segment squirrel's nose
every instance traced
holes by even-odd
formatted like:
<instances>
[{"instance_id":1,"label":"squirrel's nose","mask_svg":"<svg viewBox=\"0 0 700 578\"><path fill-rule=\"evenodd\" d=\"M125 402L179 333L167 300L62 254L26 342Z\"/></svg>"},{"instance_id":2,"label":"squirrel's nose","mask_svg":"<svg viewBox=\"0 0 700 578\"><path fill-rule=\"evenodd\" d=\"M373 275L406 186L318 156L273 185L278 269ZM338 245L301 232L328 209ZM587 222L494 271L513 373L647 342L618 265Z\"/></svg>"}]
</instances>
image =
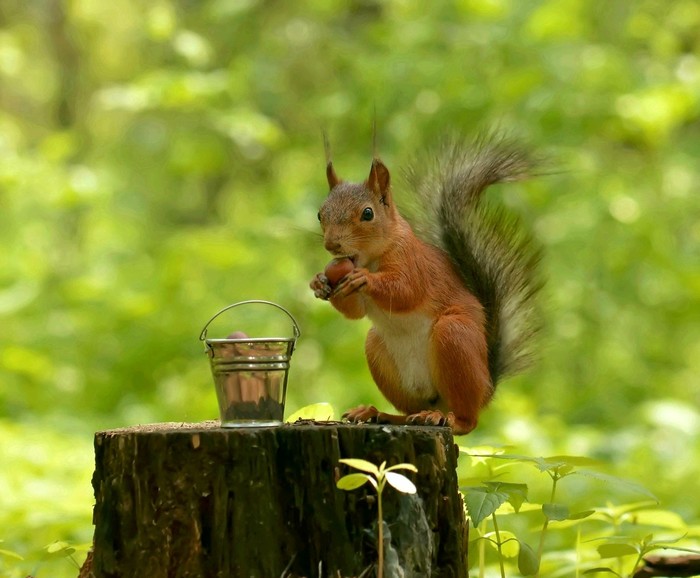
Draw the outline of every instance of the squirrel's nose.
<instances>
[{"instance_id":1,"label":"squirrel's nose","mask_svg":"<svg viewBox=\"0 0 700 578\"><path fill-rule=\"evenodd\" d=\"M332 254L336 254L340 252L341 246L339 242L334 239L326 239L324 242L324 246L327 251Z\"/></svg>"}]
</instances>

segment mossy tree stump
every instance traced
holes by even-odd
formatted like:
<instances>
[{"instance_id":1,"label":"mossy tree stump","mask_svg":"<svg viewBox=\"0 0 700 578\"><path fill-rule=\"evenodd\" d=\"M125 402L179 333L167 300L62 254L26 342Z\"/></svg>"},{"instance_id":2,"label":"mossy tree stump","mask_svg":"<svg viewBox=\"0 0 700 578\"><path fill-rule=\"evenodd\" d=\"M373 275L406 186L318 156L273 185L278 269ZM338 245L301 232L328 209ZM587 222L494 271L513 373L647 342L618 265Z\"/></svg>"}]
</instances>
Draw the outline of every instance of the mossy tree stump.
<instances>
[{"instance_id":1,"label":"mossy tree stump","mask_svg":"<svg viewBox=\"0 0 700 578\"><path fill-rule=\"evenodd\" d=\"M341 458L361 458L380 464L413 463L419 473L404 472L417 484L417 495L403 495L388 486L383 496L384 518L391 532L391 543L385 549L385 577L397 576L416 577L467 577L467 527L456 475L457 450L449 428L306 423L254 429L221 429L216 421L196 424L159 424L100 432L95 435L96 467L93 480L96 502L94 510L95 537L90 571L98 578L135 577L256 577L357 577L376 562L376 501L370 484L351 492L337 490L336 481L349 470L337 461Z\"/></svg>"}]
</instances>

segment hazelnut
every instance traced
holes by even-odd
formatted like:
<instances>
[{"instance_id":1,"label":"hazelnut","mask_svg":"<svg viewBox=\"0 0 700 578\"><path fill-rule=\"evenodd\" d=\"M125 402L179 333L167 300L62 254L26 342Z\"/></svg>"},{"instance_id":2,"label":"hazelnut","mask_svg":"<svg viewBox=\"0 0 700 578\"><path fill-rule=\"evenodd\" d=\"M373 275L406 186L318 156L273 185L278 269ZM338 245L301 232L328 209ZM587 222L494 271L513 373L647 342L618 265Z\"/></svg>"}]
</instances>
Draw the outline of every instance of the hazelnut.
<instances>
[{"instance_id":1,"label":"hazelnut","mask_svg":"<svg viewBox=\"0 0 700 578\"><path fill-rule=\"evenodd\" d=\"M330 286L334 287L348 274L354 270L354 264L350 258L346 257L333 259L326 267L324 273L328 280Z\"/></svg>"}]
</instances>

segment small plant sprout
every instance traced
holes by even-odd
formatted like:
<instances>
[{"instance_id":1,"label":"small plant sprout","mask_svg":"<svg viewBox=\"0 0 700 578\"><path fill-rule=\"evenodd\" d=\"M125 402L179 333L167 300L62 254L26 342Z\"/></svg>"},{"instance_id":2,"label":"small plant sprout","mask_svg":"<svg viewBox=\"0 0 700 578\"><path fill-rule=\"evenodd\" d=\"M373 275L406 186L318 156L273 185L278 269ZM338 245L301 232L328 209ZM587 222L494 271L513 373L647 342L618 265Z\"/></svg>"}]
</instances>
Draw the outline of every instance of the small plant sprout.
<instances>
[{"instance_id":1,"label":"small plant sprout","mask_svg":"<svg viewBox=\"0 0 700 578\"><path fill-rule=\"evenodd\" d=\"M485 482L479 487L469 488L465 495L465 502L472 522L482 540L493 545L497 550L501 578L505 578L504 558L518 556L518 567L523 575L531 575L537 573L539 566L539 560L530 546L518 538L511 532L504 531L499 528L496 512L507 501L517 513L527 498L528 489L527 484L498 482ZM493 525L493 532L484 533L481 523L489 517ZM484 576L484 564L483 550L480 550L480 576Z\"/></svg>"},{"instance_id":2,"label":"small plant sprout","mask_svg":"<svg viewBox=\"0 0 700 578\"><path fill-rule=\"evenodd\" d=\"M80 565L74 555L77 552L87 552L92 547L92 543L86 544L76 545L63 541L55 541L44 547L45 553L44 558L66 558L70 564L80 570Z\"/></svg>"},{"instance_id":3,"label":"small plant sprout","mask_svg":"<svg viewBox=\"0 0 700 578\"><path fill-rule=\"evenodd\" d=\"M538 577L550 571L542 568L547 534L551 523L577 525L586 519L603 519L605 511L588 510L577 512L570 511L568 505L559 501L558 490L560 480L572 476L579 476L613 484L619 488L639 494L656 501L653 495L641 485L586 468L598 463L593 459L577 456L532 457L494 452L490 454L474 453L462 448L461 451L472 457L472 464L483 465L488 459L505 464L528 464L549 477L551 482L546 502L539 504L528 501L528 486L523 483L506 482L502 479L507 474L500 465L488 464L485 478L468 479L469 486L462 488L468 512L480 542L479 555L481 578L485 575L484 543L496 547L501 578L506 578L504 559L517 557L518 569L522 575ZM606 567L593 568L589 572L607 572L622 576L622 557L636 555L636 565L650 549L658 549L664 546L648 537L646 542L631 544L629 538L610 538L597 549L602 558L618 558L618 572ZM499 523L500 518L510 510L516 514L521 511L540 512L542 521L540 527L537 547L533 548L511 532L504 531ZM636 507L606 514L618 531L626 513L640 515ZM489 521L494 531L486 532L485 526Z\"/></svg>"},{"instance_id":4,"label":"small plant sprout","mask_svg":"<svg viewBox=\"0 0 700 578\"><path fill-rule=\"evenodd\" d=\"M417 469L414 465L407 463L398 464L387 468L385 461L378 467L373 463L360 459L339 459L340 462L361 472L347 474L339 479L336 486L340 489L347 491L355 490L368 482L374 487L377 493L378 525L377 540L378 562L378 569L377 574L378 578L383 578L384 556L382 494L387 483L400 492L408 494L416 494L416 487L405 475L396 472L396 470L408 470L416 473Z\"/></svg>"},{"instance_id":5,"label":"small plant sprout","mask_svg":"<svg viewBox=\"0 0 700 578\"><path fill-rule=\"evenodd\" d=\"M628 573L618 572L607 566L591 568L583 572L584 575L604 573L614 575L620 578L630 577L643 565L645 556L653 551L662 550L672 550L677 553L684 552L696 555L700 553L697 549L686 548L673 545L683 539L683 537L671 540L655 540L651 533L637 540L626 536L613 536L601 539L605 541L597 547L598 553L602 559L617 559L621 563L625 557L632 556L634 561Z\"/></svg>"}]
</instances>

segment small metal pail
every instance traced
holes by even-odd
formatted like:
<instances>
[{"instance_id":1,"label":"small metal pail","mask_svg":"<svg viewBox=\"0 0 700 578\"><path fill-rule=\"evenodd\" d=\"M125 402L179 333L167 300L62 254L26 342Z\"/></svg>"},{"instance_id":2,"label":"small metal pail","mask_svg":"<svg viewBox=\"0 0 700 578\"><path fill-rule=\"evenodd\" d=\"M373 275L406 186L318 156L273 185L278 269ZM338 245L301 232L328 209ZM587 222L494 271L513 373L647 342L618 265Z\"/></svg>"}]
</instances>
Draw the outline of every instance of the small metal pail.
<instances>
[{"instance_id":1,"label":"small metal pail","mask_svg":"<svg viewBox=\"0 0 700 578\"><path fill-rule=\"evenodd\" d=\"M296 320L286 309L272 302L260 300L249 300L232 304L219 311L205 324L199 339L204 342L215 384L222 427L254 427L278 425L283 421L287 382L290 360L300 333ZM263 337L251 338L240 332L233 334L226 338L207 339L207 330L212 321L225 312L240 305L263 304L273 306L284 312L293 322L293 337Z\"/></svg>"}]
</instances>

